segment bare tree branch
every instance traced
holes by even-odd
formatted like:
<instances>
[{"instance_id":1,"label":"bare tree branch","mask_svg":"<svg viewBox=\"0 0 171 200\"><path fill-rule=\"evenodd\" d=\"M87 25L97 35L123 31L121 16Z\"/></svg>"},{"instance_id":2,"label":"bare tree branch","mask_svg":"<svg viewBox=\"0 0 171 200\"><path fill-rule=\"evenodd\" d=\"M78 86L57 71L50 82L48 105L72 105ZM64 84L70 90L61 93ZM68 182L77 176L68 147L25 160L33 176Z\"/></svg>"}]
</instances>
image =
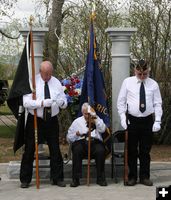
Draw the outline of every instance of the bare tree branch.
<instances>
[{"instance_id":1,"label":"bare tree branch","mask_svg":"<svg viewBox=\"0 0 171 200\"><path fill-rule=\"evenodd\" d=\"M2 31L2 29L0 29L0 33L4 36L10 39L18 39L20 37L20 33L17 37L13 37L9 35Z\"/></svg>"}]
</instances>

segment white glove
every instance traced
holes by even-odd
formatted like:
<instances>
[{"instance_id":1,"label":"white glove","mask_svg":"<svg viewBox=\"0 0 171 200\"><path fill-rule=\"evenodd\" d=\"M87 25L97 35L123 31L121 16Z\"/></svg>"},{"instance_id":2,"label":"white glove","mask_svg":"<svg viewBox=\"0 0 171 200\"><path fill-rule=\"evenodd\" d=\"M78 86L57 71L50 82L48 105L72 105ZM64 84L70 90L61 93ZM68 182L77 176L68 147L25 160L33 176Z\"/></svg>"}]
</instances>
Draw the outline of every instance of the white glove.
<instances>
[{"instance_id":1,"label":"white glove","mask_svg":"<svg viewBox=\"0 0 171 200\"><path fill-rule=\"evenodd\" d=\"M90 106L88 106L88 112L92 117L96 118L97 116L95 110Z\"/></svg>"},{"instance_id":2,"label":"white glove","mask_svg":"<svg viewBox=\"0 0 171 200\"><path fill-rule=\"evenodd\" d=\"M125 131L127 129L126 116L127 115L123 114L119 117L121 117L121 125Z\"/></svg>"},{"instance_id":3,"label":"white glove","mask_svg":"<svg viewBox=\"0 0 171 200\"><path fill-rule=\"evenodd\" d=\"M153 132L158 132L161 128L160 124L162 123L160 122L154 122L152 129Z\"/></svg>"},{"instance_id":4,"label":"white glove","mask_svg":"<svg viewBox=\"0 0 171 200\"><path fill-rule=\"evenodd\" d=\"M64 103L64 100L62 99L57 99L56 102L60 108Z\"/></svg>"},{"instance_id":5,"label":"white glove","mask_svg":"<svg viewBox=\"0 0 171 200\"><path fill-rule=\"evenodd\" d=\"M43 106L46 107L51 107L51 106L53 102L53 100L51 99L46 99L44 100L43 101Z\"/></svg>"}]
</instances>

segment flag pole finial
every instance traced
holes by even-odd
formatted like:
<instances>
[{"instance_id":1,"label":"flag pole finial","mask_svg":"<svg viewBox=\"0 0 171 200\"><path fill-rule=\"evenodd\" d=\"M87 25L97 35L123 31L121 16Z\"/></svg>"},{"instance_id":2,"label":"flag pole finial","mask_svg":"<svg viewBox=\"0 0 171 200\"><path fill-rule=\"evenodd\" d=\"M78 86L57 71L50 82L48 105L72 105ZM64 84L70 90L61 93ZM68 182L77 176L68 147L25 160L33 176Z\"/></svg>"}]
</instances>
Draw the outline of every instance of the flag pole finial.
<instances>
[{"instance_id":1,"label":"flag pole finial","mask_svg":"<svg viewBox=\"0 0 171 200\"><path fill-rule=\"evenodd\" d=\"M95 9L96 7L95 2L92 2L92 8L91 15L91 19L94 20L96 16Z\"/></svg>"},{"instance_id":2,"label":"flag pole finial","mask_svg":"<svg viewBox=\"0 0 171 200\"><path fill-rule=\"evenodd\" d=\"M34 19L33 15L31 15L29 19L29 25L32 26L33 25Z\"/></svg>"}]
</instances>

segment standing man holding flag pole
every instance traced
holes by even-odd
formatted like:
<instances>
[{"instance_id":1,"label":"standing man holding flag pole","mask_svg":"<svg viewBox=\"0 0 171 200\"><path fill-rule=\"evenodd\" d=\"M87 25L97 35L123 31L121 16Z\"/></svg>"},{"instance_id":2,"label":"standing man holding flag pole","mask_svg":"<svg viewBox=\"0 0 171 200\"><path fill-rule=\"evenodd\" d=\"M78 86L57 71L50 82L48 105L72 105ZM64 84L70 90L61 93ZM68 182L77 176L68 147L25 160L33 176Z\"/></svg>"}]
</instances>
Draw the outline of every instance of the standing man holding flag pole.
<instances>
[{"instance_id":1,"label":"standing man holding flag pole","mask_svg":"<svg viewBox=\"0 0 171 200\"><path fill-rule=\"evenodd\" d=\"M30 30L28 34L26 44L17 70L9 96L7 100L8 105L18 120L16 130L14 145L14 154L24 143L24 134L21 132L24 132L25 126L25 113L22 104L23 104L22 99L22 95L24 95L31 92L32 90L32 99L36 101L36 89L35 74L34 53L33 39L32 28L33 18L31 15L29 24L30 26ZM34 109L34 125L35 147L36 169L36 186L38 190L39 188L40 183L39 174L39 168L38 147L38 143L37 122L37 111L38 110ZM30 65L29 60L30 54L31 56L31 61L32 83L30 83L31 79L29 75L30 69L29 70ZM21 185L22 188L26 188L29 184L23 183ZM23 81L21 77L25 75L25 80ZM18 108L18 111L14 109Z\"/></svg>"},{"instance_id":2,"label":"standing man holding flag pole","mask_svg":"<svg viewBox=\"0 0 171 200\"><path fill-rule=\"evenodd\" d=\"M20 148L23 146L25 138L24 134L25 124L25 111L23 105L23 98L22 100L23 95L27 94L32 92L33 96L32 97L35 101L36 97L36 92L35 87L36 89L35 78L35 73L34 54L33 37L32 30L32 26L33 18L31 15L29 24L30 26L30 30L27 36L26 43L19 63L14 79L9 95L7 101L7 103L17 120L17 123L15 135L14 145L13 147L14 153ZM34 111L34 123L35 137L36 167L36 186L38 190L39 188L39 183L40 185L39 177L39 173L38 152L38 145L37 124L37 113L35 109ZM25 183L20 187L26 187ZM30 62L30 54L31 56L31 65Z\"/></svg>"},{"instance_id":3,"label":"standing man holding flag pole","mask_svg":"<svg viewBox=\"0 0 171 200\"><path fill-rule=\"evenodd\" d=\"M28 35L25 47L19 63L10 93L7 101L8 105L18 120L16 129L14 145L14 152L24 145L24 150L21 163L20 174L21 188L29 188L32 179L34 155L37 147L38 151L38 144L42 144L46 141L49 148L50 158L50 180L52 185L56 185L60 187L65 187L63 171L63 161L59 146L59 127L57 115L60 110L60 108L64 109L67 105L67 100L61 84L59 80L52 75L53 71L53 64L49 61L43 61L40 66L39 74L32 73L32 76L35 76L35 82L33 81L34 77L30 78L30 65L29 61L30 57L30 33ZM39 187L39 180L36 180L37 189ZM25 120L25 110L27 113L27 120ZM32 80L33 86L30 84L30 80ZM34 66L34 61L32 61L32 65ZM38 161L38 154L36 160ZM39 178L38 174L35 175ZM32 58L34 53L32 52ZM34 121L36 116L36 122Z\"/></svg>"}]
</instances>

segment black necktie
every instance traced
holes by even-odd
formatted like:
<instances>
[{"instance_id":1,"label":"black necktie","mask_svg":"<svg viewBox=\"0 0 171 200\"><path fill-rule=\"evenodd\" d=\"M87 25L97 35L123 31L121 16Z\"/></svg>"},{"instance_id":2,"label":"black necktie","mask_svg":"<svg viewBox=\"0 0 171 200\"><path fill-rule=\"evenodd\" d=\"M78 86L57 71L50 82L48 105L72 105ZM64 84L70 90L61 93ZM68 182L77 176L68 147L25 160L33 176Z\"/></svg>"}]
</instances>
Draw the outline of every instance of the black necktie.
<instances>
[{"instance_id":1,"label":"black necktie","mask_svg":"<svg viewBox=\"0 0 171 200\"><path fill-rule=\"evenodd\" d=\"M44 110L43 115L43 119L46 121L50 119L51 117L51 107L45 107ZM48 99L50 98L50 93L49 89L48 84L49 83L45 82L44 89L44 95L45 97L43 98Z\"/></svg>"},{"instance_id":2,"label":"black necktie","mask_svg":"<svg viewBox=\"0 0 171 200\"><path fill-rule=\"evenodd\" d=\"M141 82L140 91L140 101L139 110L143 113L146 109L146 101L145 94L145 90L143 82Z\"/></svg>"}]
</instances>

